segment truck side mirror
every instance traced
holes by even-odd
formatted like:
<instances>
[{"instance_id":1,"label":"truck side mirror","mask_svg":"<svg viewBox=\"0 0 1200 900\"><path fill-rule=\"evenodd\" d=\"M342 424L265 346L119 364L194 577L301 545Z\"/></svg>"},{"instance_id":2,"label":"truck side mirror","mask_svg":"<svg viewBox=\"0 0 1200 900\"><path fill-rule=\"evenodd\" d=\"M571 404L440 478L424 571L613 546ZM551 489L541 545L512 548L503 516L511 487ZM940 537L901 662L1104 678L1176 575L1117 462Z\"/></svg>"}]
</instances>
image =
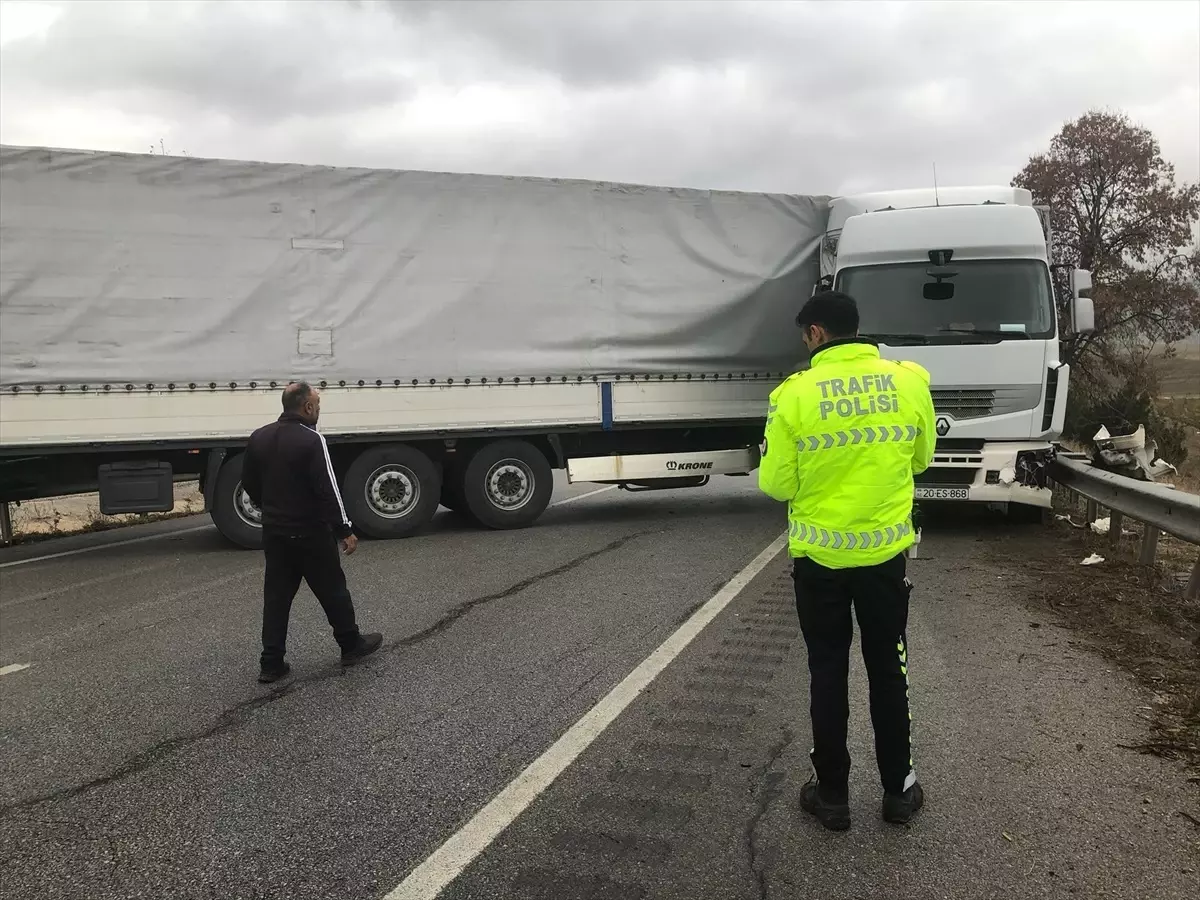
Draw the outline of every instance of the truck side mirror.
<instances>
[{"instance_id":1,"label":"truck side mirror","mask_svg":"<svg viewBox=\"0 0 1200 900\"><path fill-rule=\"evenodd\" d=\"M1073 269L1070 278L1072 297L1071 309L1072 329L1075 334L1089 334L1095 330L1094 304L1090 296L1084 296L1085 292L1090 294L1092 287L1092 280L1090 271L1082 269Z\"/></svg>"},{"instance_id":2,"label":"truck side mirror","mask_svg":"<svg viewBox=\"0 0 1200 900\"><path fill-rule=\"evenodd\" d=\"M1090 271L1082 269L1073 269L1071 273L1070 280L1072 294L1074 298L1079 298L1086 292L1090 292L1092 288L1092 281Z\"/></svg>"},{"instance_id":3,"label":"truck side mirror","mask_svg":"<svg viewBox=\"0 0 1200 900\"><path fill-rule=\"evenodd\" d=\"M1095 330L1094 309L1093 300L1089 297L1075 297L1072 303L1073 332L1077 334L1090 334Z\"/></svg>"}]
</instances>

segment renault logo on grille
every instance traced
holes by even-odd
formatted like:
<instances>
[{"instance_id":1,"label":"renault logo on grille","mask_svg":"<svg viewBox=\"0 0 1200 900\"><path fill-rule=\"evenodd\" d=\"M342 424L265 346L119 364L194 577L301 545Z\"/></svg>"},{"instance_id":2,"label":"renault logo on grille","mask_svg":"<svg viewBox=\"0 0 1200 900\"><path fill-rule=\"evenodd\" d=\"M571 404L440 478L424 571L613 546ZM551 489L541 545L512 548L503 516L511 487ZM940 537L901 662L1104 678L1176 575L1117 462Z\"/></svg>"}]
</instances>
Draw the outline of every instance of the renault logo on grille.
<instances>
[{"instance_id":1,"label":"renault logo on grille","mask_svg":"<svg viewBox=\"0 0 1200 900\"><path fill-rule=\"evenodd\" d=\"M936 432L938 436L944 436L950 431L950 422L948 418L943 416L937 418L935 426Z\"/></svg>"}]
</instances>

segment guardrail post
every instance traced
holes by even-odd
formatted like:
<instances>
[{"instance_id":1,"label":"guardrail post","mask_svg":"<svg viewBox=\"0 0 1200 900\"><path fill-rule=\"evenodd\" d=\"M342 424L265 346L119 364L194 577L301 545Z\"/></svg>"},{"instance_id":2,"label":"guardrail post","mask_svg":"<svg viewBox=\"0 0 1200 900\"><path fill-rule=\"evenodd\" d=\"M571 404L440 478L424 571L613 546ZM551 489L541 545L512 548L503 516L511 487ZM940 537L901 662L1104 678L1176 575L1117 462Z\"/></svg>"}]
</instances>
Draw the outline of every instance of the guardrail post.
<instances>
[{"instance_id":1,"label":"guardrail post","mask_svg":"<svg viewBox=\"0 0 1200 900\"><path fill-rule=\"evenodd\" d=\"M0 546L7 546L11 544L13 540L13 531L9 501L0 502Z\"/></svg>"},{"instance_id":2,"label":"guardrail post","mask_svg":"<svg viewBox=\"0 0 1200 900\"><path fill-rule=\"evenodd\" d=\"M1089 498L1086 505L1086 524L1090 526L1092 524L1097 520L1098 510L1098 505L1096 501Z\"/></svg>"},{"instance_id":3,"label":"guardrail post","mask_svg":"<svg viewBox=\"0 0 1200 900\"><path fill-rule=\"evenodd\" d=\"M1148 566L1153 565L1156 557L1156 553L1161 533L1160 529L1145 522L1139 555L1139 563Z\"/></svg>"},{"instance_id":4,"label":"guardrail post","mask_svg":"<svg viewBox=\"0 0 1200 900\"><path fill-rule=\"evenodd\" d=\"M1123 513L1114 510L1110 512L1109 540L1110 544L1114 549L1119 547L1123 529Z\"/></svg>"},{"instance_id":5,"label":"guardrail post","mask_svg":"<svg viewBox=\"0 0 1200 900\"><path fill-rule=\"evenodd\" d=\"M1185 598L1190 601L1200 599L1200 558L1199 556L1192 570L1185 592Z\"/></svg>"}]
</instances>

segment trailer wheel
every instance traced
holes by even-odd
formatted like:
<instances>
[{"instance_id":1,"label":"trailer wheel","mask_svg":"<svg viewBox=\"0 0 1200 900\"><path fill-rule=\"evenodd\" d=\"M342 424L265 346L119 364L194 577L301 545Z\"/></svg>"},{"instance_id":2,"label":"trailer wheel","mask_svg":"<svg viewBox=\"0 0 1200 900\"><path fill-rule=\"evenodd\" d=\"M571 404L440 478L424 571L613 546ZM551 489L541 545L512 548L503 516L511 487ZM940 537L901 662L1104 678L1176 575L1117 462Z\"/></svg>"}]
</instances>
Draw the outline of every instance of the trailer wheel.
<instances>
[{"instance_id":1,"label":"trailer wheel","mask_svg":"<svg viewBox=\"0 0 1200 900\"><path fill-rule=\"evenodd\" d=\"M208 512L217 529L227 540L245 549L262 549L261 511L254 505L242 487L242 470L245 454L238 454L224 463L219 470L213 493L213 508Z\"/></svg>"},{"instance_id":2,"label":"trailer wheel","mask_svg":"<svg viewBox=\"0 0 1200 900\"><path fill-rule=\"evenodd\" d=\"M413 447L401 444L380 445L364 452L351 464L344 480L344 500L351 520L357 528L370 537L380 539L409 537L430 522L439 507L442 480L437 466L428 456Z\"/></svg>"},{"instance_id":3,"label":"trailer wheel","mask_svg":"<svg viewBox=\"0 0 1200 900\"><path fill-rule=\"evenodd\" d=\"M533 445L525 441L511 440L488 444L475 453L463 472L462 493L469 513L481 525L494 529L522 528L533 523L548 506L553 489L553 475L551 466L543 454Z\"/></svg>"}]
</instances>

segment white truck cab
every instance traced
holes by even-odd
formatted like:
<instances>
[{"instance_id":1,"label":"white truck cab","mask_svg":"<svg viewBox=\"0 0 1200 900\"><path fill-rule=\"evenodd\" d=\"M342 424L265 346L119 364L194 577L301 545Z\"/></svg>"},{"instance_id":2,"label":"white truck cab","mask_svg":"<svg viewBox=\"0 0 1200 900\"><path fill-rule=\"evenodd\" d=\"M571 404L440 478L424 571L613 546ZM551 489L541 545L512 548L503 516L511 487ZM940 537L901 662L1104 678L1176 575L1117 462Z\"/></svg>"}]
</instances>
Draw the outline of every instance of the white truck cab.
<instances>
[{"instance_id":1,"label":"white truck cab","mask_svg":"<svg viewBox=\"0 0 1200 900\"><path fill-rule=\"evenodd\" d=\"M933 465L917 479L916 499L971 501L1039 509L1052 505L1044 469L1064 425L1069 369L1059 358L1060 332L1051 277L1051 237L1048 216L1034 207L1029 191L1004 187L971 187L877 193L832 199L828 228L821 255L822 283L855 297L860 310L860 333L877 341L885 358L914 360L930 371L938 441ZM1093 328L1090 273L1076 269L1072 275L1072 331L1085 333Z\"/></svg>"}]
</instances>

